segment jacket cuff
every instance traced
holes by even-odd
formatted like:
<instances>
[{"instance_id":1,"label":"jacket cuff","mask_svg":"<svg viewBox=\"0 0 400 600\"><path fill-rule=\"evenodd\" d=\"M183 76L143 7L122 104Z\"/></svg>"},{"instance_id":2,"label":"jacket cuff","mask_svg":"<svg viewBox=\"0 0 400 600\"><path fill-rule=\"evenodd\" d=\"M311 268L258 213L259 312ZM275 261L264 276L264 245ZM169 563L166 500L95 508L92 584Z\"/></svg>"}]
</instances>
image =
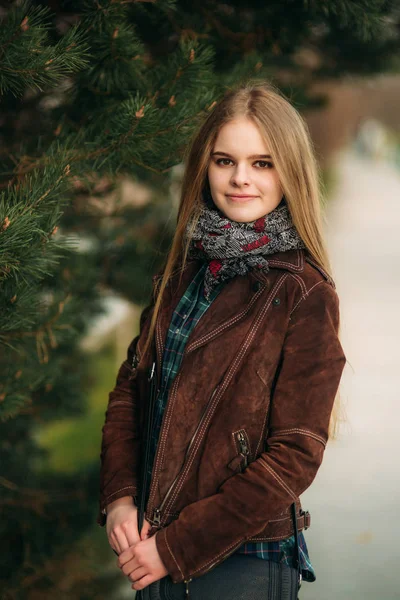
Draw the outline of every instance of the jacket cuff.
<instances>
[{"instance_id":1,"label":"jacket cuff","mask_svg":"<svg viewBox=\"0 0 400 600\"><path fill-rule=\"evenodd\" d=\"M134 505L137 506L137 491L136 487L132 486L128 486L121 489L114 493L109 495L104 499L100 501L100 505L99 510L97 516L96 522L102 527L106 524L107 512L107 505L116 500L125 496L132 496Z\"/></svg>"}]
</instances>

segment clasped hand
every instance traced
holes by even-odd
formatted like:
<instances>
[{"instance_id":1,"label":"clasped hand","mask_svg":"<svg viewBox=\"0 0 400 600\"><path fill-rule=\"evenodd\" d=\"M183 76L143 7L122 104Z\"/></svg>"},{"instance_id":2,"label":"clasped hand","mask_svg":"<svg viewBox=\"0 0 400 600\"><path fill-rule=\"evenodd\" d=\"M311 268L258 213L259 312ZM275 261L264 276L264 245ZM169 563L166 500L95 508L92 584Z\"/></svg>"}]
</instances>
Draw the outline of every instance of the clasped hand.
<instances>
[{"instance_id":1,"label":"clasped hand","mask_svg":"<svg viewBox=\"0 0 400 600\"><path fill-rule=\"evenodd\" d=\"M152 525L145 519L139 536L137 524L137 508L131 502L118 504L116 500L115 506L109 505L107 519L107 532L110 545L118 554L117 565L133 584L131 587L137 591L169 574L159 555L156 544L156 534L148 538L148 532Z\"/></svg>"}]
</instances>

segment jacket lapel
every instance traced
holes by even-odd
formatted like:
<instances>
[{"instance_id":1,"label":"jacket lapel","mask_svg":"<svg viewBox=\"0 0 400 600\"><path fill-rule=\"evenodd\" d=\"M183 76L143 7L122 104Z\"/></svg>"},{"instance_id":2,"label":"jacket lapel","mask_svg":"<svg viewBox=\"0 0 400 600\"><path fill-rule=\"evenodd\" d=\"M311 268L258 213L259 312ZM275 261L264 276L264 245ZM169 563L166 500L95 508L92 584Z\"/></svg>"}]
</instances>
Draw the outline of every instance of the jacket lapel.
<instances>
[{"instance_id":1,"label":"jacket lapel","mask_svg":"<svg viewBox=\"0 0 400 600\"><path fill-rule=\"evenodd\" d=\"M192 331L187 344L185 353L189 353L200 346L209 342L225 330L238 322L247 315L258 298L269 284L266 271L250 270L247 275L235 277L226 283L209 308ZM179 281L179 270L173 274L166 289L156 326L157 343L161 353L164 349L167 331L174 311L181 297L202 264L200 260L192 260L187 263ZM304 254L302 250L291 250L272 254L268 260L270 269L283 269L296 273L302 271L304 267Z\"/></svg>"}]
</instances>

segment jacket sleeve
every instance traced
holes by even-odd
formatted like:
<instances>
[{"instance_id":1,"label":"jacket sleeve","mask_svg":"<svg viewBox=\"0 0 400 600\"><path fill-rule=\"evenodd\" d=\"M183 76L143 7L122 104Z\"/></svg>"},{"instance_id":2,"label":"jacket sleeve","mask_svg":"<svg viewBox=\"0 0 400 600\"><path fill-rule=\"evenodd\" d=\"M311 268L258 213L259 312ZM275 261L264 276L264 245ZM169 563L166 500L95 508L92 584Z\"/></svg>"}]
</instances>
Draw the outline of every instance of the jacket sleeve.
<instances>
[{"instance_id":1,"label":"jacket sleeve","mask_svg":"<svg viewBox=\"0 0 400 600\"><path fill-rule=\"evenodd\" d=\"M271 397L269 423L265 451L242 472L232 476L223 483L216 494L202 499L184 507L177 518L166 527L157 532L156 543L161 558L175 583L201 575L231 554L244 542L264 529L270 520L277 519L313 481L320 466L327 441L330 416L346 359L338 337L339 317L339 301L335 289L324 280L315 286L309 295L304 297L292 312L284 342L279 369Z\"/></svg>"},{"instance_id":2,"label":"jacket sleeve","mask_svg":"<svg viewBox=\"0 0 400 600\"><path fill-rule=\"evenodd\" d=\"M119 369L114 389L110 393L102 433L100 461L100 506L96 522L103 527L106 522L105 508L111 502L119 498L132 495L136 504L137 484L137 471L139 459L140 439L137 423L137 391L135 379L129 379L132 372L132 361L136 352L136 347L145 325L153 310L154 303L152 294L152 302L143 309L140 318L140 332L131 342L127 351L127 357Z\"/></svg>"}]
</instances>

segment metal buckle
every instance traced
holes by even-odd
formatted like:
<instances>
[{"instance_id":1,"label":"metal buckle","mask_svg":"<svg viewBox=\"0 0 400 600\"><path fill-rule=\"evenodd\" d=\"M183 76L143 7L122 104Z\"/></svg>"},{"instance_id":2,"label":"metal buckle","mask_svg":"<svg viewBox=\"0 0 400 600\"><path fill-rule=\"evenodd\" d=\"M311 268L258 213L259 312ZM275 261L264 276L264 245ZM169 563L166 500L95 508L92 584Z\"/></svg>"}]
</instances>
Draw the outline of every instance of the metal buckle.
<instances>
[{"instance_id":1,"label":"metal buckle","mask_svg":"<svg viewBox=\"0 0 400 600\"><path fill-rule=\"evenodd\" d=\"M301 510L300 515L304 517L304 528L305 530L309 528L310 526L310 514L308 510L304 511L305 510Z\"/></svg>"}]
</instances>

